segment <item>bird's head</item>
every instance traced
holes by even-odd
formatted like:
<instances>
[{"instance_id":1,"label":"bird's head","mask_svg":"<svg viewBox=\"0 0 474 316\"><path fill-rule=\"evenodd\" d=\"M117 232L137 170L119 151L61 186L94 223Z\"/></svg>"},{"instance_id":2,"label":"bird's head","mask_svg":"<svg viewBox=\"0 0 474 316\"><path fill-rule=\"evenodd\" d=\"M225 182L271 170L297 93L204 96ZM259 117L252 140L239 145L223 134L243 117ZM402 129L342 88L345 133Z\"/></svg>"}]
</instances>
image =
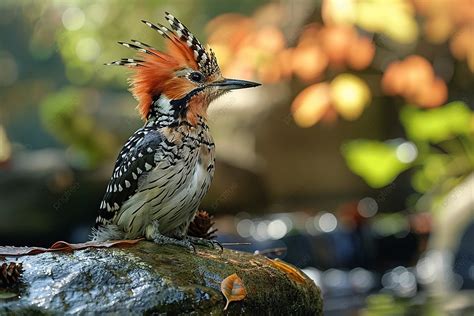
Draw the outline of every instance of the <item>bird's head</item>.
<instances>
[{"instance_id":1,"label":"bird's head","mask_svg":"<svg viewBox=\"0 0 474 316\"><path fill-rule=\"evenodd\" d=\"M154 24L147 21L141 21L164 37L167 43L167 52L159 51L147 44L134 40L130 43L118 42L122 45L137 50L140 55L139 59L125 58L105 65L118 65L133 68L135 72L131 79L131 91L139 103L138 107L141 117L146 120L159 116L164 111L170 110L178 117L186 120L193 125L197 124L198 117L205 115L209 103L230 90L246 88L258 86L260 84L248 81L223 78L215 56L211 49L205 49L196 37L177 19L169 13L165 13L166 20L170 23L171 30L160 24ZM168 108L160 110L160 106Z\"/></svg>"}]
</instances>

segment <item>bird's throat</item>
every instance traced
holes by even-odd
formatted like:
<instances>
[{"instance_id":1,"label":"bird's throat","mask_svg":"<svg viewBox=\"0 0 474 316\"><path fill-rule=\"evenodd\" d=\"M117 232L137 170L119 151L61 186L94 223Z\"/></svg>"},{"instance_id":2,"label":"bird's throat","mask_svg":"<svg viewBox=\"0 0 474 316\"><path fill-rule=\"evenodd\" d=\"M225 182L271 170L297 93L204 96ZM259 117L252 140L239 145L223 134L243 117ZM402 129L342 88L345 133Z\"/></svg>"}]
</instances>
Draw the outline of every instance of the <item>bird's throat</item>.
<instances>
[{"instance_id":1,"label":"bird's throat","mask_svg":"<svg viewBox=\"0 0 474 316\"><path fill-rule=\"evenodd\" d=\"M194 90L180 99L170 100L163 94L153 99L153 104L149 112L146 125L153 125L159 127L171 127L171 128L185 125L188 126L195 127L206 120L206 116L207 104L204 96L197 91Z\"/></svg>"}]
</instances>

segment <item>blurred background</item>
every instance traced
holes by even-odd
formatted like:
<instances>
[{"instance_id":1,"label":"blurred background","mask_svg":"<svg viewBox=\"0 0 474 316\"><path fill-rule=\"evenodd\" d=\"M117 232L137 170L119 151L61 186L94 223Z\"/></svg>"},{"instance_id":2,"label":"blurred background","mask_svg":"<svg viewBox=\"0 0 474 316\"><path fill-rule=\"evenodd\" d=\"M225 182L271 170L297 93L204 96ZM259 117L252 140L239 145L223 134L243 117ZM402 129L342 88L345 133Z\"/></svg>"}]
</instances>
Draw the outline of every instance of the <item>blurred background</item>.
<instances>
[{"instance_id":1,"label":"blurred background","mask_svg":"<svg viewBox=\"0 0 474 316\"><path fill-rule=\"evenodd\" d=\"M217 164L214 183L201 208L213 214L219 242L251 242L233 248L283 259L299 267L320 286L324 294L326 315L390 315L422 313L426 315L473 315L474 304L474 0L418 0L178 1L2 1L0 10L0 245L47 246L60 239L78 243L87 239L119 149L129 135L142 125L126 82L130 71L120 67L103 67L103 63L133 55L115 42L134 38L163 48L161 38L142 24L141 19L164 23L164 10L176 15L195 35L214 49L224 76L263 82L261 88L232 92L211 105L208 114L217 149Z\"/></svg>"}]
</instances>

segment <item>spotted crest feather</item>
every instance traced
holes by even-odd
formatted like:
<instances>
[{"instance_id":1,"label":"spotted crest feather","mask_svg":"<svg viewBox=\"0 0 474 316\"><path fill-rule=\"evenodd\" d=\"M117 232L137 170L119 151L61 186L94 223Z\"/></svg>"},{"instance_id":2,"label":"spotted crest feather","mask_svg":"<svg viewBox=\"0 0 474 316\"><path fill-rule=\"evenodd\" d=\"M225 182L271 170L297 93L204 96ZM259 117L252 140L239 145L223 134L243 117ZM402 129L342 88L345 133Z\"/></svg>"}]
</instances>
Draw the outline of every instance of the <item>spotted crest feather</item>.
<instances>
[{"instance_id":1,"label":"spotted crest feather","mask_svg":"<svg viewBox=\"0 0 474 316\"><path fill-rule=\"evenodd\" d=\"M149 45L137 40L131 40L131 43L123 42L117 42L123 46L138 51L140 59L126 58L104 64L109 65L125 66L136 70L131 79L131 91L139 103L137 107L143 120L146 120L153 102L153 98L160 95L165 90L168 98L177 98L182 97L191 86L187 87L173 84L173 71L187 67L201 72L206 76L211 76L220 72L214 53L210 50L206 50L196 37L176 18L172 15L166 12L165 17L170 25L170 29L158 23L156 24L143 20L141 21L152 29L157 32L166 40L167 48L165 52L156 49Z\"/></svg>"}]
</instances>

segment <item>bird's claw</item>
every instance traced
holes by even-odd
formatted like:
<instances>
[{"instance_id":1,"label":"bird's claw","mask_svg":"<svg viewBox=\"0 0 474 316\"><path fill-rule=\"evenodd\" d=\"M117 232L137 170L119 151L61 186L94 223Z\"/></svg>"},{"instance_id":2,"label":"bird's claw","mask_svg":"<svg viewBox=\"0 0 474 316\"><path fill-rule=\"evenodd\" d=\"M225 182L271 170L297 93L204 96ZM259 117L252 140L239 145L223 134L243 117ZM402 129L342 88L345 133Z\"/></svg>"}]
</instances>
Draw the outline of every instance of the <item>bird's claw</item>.
<instances>
[{"instance_id":1,"label":"bird's claw","mask_svg":"<svg viewBox=\"0 0 474 316\"><path fill-rule=\"evenodd\" d=\"M190 236L182 236L182 238L176 238L165 236L155 232L152 236L152 240L158 244L164 245L168 244L180 246L186 248L192 252L192 253L196 253L196 249L195 245L199 245L215 249L219 249L223 253L223 247L218 241Z\"/></svg>"},{"instance_id":2,"label":"bird's claw","mask_svg":"<svg viewBox=\"0 0 474 316\"><path fill-rule=\"evenodd\" d=\"M223 252L223 247L218 241L214 240L201 238L199 237L187 236L186 238L193 244L197 245L201 245L207 247L215 249L220 249L220 252Z\"/></svg>"}]
</instances>

